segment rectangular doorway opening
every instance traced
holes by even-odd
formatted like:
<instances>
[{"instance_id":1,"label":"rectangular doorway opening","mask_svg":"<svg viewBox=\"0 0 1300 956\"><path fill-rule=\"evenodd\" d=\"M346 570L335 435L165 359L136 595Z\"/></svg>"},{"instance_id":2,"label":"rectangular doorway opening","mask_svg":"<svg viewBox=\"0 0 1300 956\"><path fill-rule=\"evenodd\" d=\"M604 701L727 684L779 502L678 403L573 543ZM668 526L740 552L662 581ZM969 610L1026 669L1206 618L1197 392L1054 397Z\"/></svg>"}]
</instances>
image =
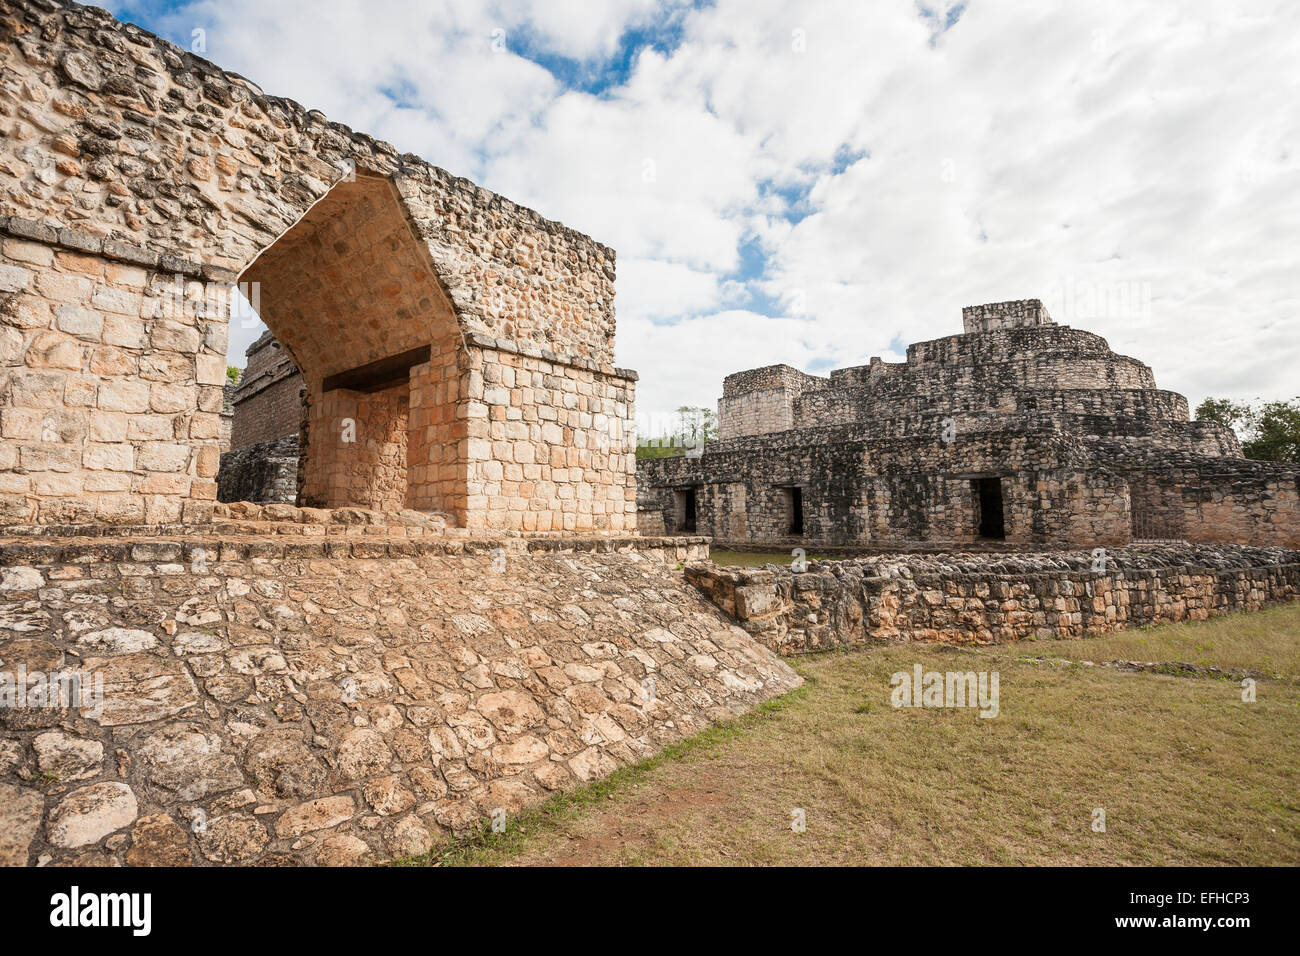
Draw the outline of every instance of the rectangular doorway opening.
<instances>
[{"instance_id":1,"label":"rectangular doorway opening","mask_svg":"<svg viewBox=\"0 0 1300 956\"><path fill-rule=\"evenodd\" d=\"M1005 539L1005 534L1001 480L997 477L972 479L972 488L976 502L976 518L979 537L989 539Z\"/></svg>"},{"instance_id":2,"label":"rectangular doorway opening","mask_svg":"<svg viewBox=\"0 0 1300 956\"><path fill-rule=\"evenodd\" d=\"M804 532L804 518L802 488L798 487L784 488L786 519L787 517L787 533L792 536L802 536Z\"/></svg>"},{"instance_id":3,"label":"rectangular doorway opening","mask_svg":"<svg viewBox=\"0 0 1300 956\"><path fill-rule=\"evenodd\" d=\"M697 512L696 489L692 488L675 490L675 530L681 532L692 532L696 531Z\"/></svg>"}]
</instances>

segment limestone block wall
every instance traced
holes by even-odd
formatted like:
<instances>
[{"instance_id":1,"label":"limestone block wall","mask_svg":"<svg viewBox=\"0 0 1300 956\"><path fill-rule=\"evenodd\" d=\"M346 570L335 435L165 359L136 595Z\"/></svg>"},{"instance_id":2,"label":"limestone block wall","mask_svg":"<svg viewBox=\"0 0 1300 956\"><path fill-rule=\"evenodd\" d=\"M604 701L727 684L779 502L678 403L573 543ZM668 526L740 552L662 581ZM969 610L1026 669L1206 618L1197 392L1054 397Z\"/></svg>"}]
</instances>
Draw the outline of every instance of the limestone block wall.
<instances>
[{"instance_id":1,"label":"limestone block wall","mask_svg":"<svg viewBox=\"0 0 1300 956\"><path fill-rule=\"evenodd\" d=\"M362 170L394 179L459 316L477 331L606 363L613 357L614 254L607 247L489 191L283 98L266 95L258 86L100 9L59 0L40 5L6 0L0 6L1 104L13 128L0 147L8 172L0 188L5 213L238 273L336 183Z\"/></svg>"},{"instance_id":2,"label":"limestone block wall","mask_svg":"<svg viewBox=\"0 0 1300 956\"><path fill-rule=\"evenodd\" d=\"M467 477L470 450L468 443L470 428L468 403L472 384L469 355L458 353L455 341L444 340L431 347L430 361L412 369L409 378L409 428L407 444L408 468L408 506L412 509L441 511L453 516L464 527L470 521Z\"/></svg>"},{"instance_id":3,"label":"limestone block wall","mask_svg":"<svg viewBox=\"0 0 1300 956\"><path fill-rule=\"evenodd\" d=\"M377 510L397 511L408 506L407 450L409 419L409 389L405 384L369 394L341 388L327 392L312 406L313 419L309 432L316 453L309 458L303 493L303 504L316 507L338 507L349 505Z\"/></svg>"},{"instance_id":4,"label":"limestone block wall","mask_svg":"<svg viewBox=\"0 0 1300 956\"><path fill-rule=\"evenodd\" d=\"M192 865L360 864L419 854L478 827L499 808L509 816L558 792L583 785L799 685L798 675L685 583L675 565L708 553L700 539L512 539L503 564L489 550L503 543L378 537L117 539L89 545L48 538L0 547L0 672L99 674L102 696L85 708L0 707L0 864Z\"/></svg>"},{"instance_id":5,"label":"limestone block wall","mask_svg":"<svg viewBox=\"0 0 1300 956\"><path fill-rule=\"evenodd\" d=\"M100 521L150 523L205 520L215 499L220 449L228 302L201 285L160 271L60 246L52 230L19 228L37 237L21 238L9 220L0 221L0 287L0 512L8 522Z\"/></svg>"},{"instance_id":6,"label":"limestone block wall","mask_svg":"<svg viewBox=\"0 0 1300 956\"><path fill-rule=\"evenodd\" d=\"M1027 299L964 307L962 313L964 330L968 333L993 331L1005 329L1050 325L1052 321L1042 302L1036 299Z\"/></svg>"},{"instance_id":7,"label":"limestone block wall","mask_svg":"<svg viewBox=\"0 0 1300 956\"><path fill-rule=\"evenodd\" d=\"M1133 358L1115 354L1101 336L1052 323L1037 299L965 309L966 333L909 345L906 364L881 362L833 371L824 379L779 365L737 373L725 379L720 434L695 460L648 459L638 463L643 512L657 511L666 528L676 528L693 500L697 529L728 543L781 546L873 546L930 543L968 544L986 536L1019 545L1111 546L1151 537L1293 545L1300 527L1294 489L1295 469L1276 463L1247 463L1231 430L1211 422L1189 421L1185 397L1156 388L1150 367ZM791 520L792 500L802 505L803 527ZM1000 500L1002 521L984 521L984 500L992 516Z\"/></svg>"},{"instance_id":8,"label":"limestone block wall","mask_svg":"<svg viewBox=\"0 0 1300 956\"><path fill-rule=\"evenodd\" d=\"M304 384L301 375L278 342L267 332L251 345L246 353L247 363L239 384L232 397L231 447L237 449L298 434Z\"/></svg>"},{"instance_id":9,"label":"limestone block wall","mask_svg":"<svg viewBox=\"0 0 1300 956\"><path fill-rule=\"evenodd\" d=\"M218 476L218 501L292 504L296 501L299 454L297 434L223 453Z\"/></svg>"},{"instance_id":10,"label":"limestone block wall","mask_svg":"<svg viewBox=\"0 0 1300 956\"><path fill-rule=\"evenodd\" d=\"M724 378L723 395L718 404L718 435L721 439L782 431L794 427L793 405L804 392L824 388L827 380L806 374L786 365L778 365L736 373Z\"/></svg>"},{"instance_id":11,"label":"limestone block wall","mask_svg":"<svg viewBox=\"0 0 1300 956\"><path fill-rule=\"evenodd\" d=\"M669 531L679 530L679 496L689 490L695 495L696 529L722 543L791 546L901 545L913 542L972 543L979 539L977 479L995 477L1001 480L1005 539L1009 544L1110 545L1126 543L1132 536L1128 486L1122 476L1091 467L1084 445L1064 438L1045 421L1009 423L998 429L982 418L969 421L983 431L958 427L951 442L943 441L943 417L928 416L902 430L875 438L852 426L810 429L710 443L699 458L646 459L638 462L639 493L645 510L657 509ZM792 534L789 489L800 488L803 528Z\"/></svg>"},{"instance_id":12,"label":"limestone block wall","mask_svg":"<svg viewBox=\"0 0 1300 956\"><path fill-rule=\"evenodd\" d=\"M567 365L556 356L475 338L466 381L467 453L470 526L535 531L632 531L636 526L634 400L635 374L621 369L607 371L588 365Z\"/></svg>"},{"instance_id":13,"label":"limestone block wall","mask_svg":"<svg viewBox=\"0 0 1300 956\"><path fill-rule=\"evenodd\" d=\"M875 556L839 562L811 562L802 574L785 565L756 570L721 568L705 562L687 566L687 578L764 644L782 653L791 654L885 642L1001 643L1014 640L1080 637L1166 621L1201 620L1230 611L1258 609L1266 603L1300 599L1300 552L1275 548L1185 545L1110 550L1103 570L1095 570L1096 557L1089 551L987 556L956 554Z\"/></svg>"},{"instance_id":14,"label":"limestone block wall","mask_svg":"<svg viewBox=\"0 0 1300 956\"><path fill-rule=\"evenodd\" d=\"M1120 460L1114 465L1134 489L1133 519L1135 536L1210 542L1240 541L1287 548L1300 547L1300 467L1241 459L1180 456L1167 460L1141 464Z\"/></svg>"},{"instance_id":15,"label":"limestone block wall","mask_svg":"<svg viewBox=\"0 0 1300 956\"><path fill-rule=\"evenodd\" d=\"M615 255L584 235L287 100L267 96L253 84L97 9L57 0L39 4L0 0L0 112L8 133L0 147L0 234L7 235L0 267L0 408L8 410L10 436L0 430L0 468L9 520L49 523L91 517L118 522L206 520L214 497L230 282L242 278L263 318L303 377L310 409L301 443L305 494L312 500L355 485L332 477L339 463L311 457L339 455L334 443L315 441L340 422L325 415L326 379L377 368L421 348L468 375L472 337L543 355L581 385L586 373L628 380L613 365ZM433 455L406 463L418 472L416 497L446 511L486 496L468 489L469 471L491 463L467 460L468 399L444 383L458 405L446 413L421 405L422 436L406 450ZM589 498L592 526L618 527L608 504L629 495L625 487L576 485L537 526L585 526ZM155 417L126 436L83 437L77 408ZM154 300L179 276L183 299L221 297L191 317L159 314ZM70 437L33 439L31 420L54 416ZM615 474L620 468L565 461L566 476ZM90 368L90 346L126 350L128 357L103 351ZM262 410L267 421L286 418L280 406ZM532 506L508 511L522 523ZM133 440L151 444L125 457ZM77 356L59 335L81 342Z\"/></svg>"}]
</instances>

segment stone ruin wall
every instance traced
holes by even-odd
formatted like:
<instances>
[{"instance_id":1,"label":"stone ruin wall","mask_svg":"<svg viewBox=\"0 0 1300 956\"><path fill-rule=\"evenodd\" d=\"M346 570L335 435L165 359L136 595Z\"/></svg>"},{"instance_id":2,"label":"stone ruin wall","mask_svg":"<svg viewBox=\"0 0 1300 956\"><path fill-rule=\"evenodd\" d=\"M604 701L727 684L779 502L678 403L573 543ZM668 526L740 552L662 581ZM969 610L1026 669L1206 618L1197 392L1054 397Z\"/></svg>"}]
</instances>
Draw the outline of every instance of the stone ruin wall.
<instances>
[{"instance_id":1,"label":"stone ruin wall","mask_svg":"<svg viewBox=\"0 0 1300 956\"><path fill-rule=\"evenodd\" d=\"M1007 545L1114 545L1148 537L1300 546L1299 468L1244 459L1232 431L1215 423L1189 421L1185 397L1156 388L1150 368L1133 358L1114 354L1099 335L1054 324L1036 299L974 307L963 312L967 333L909 345L906 363L872 362L818 378L781 365L728 375L719 407L721 437L693 459L648 459L639 463L639 511L647 526L681 529L682 495L694 495L698 528L725 543L767 546L888 546L924 542L970 545L980 539L978 480L999 478ZM791 533L791 488L801 491L803 531Z\"/></svg>"},{"instance_id":2,"label":"stone ruin wall","mask_svg":"<svg viewBox=\"0 0 1300 956\"><path fill-rule=\"evenodd\" d=\"M416 507L437 507L471 528L497 521L471 509L492 497L507 499L515 531L531 525L619 532L635 525L631 427L615 427L607 447L586 447L571 461L543 467L535 479L492 477L531 463L515 444L541 440L542 421L521 438L511 412L470 394L488 365L514 370L516 353L540 358L547 374L575 381L560 427L580 432L611 408L630 426L632 375L612 367L614 253L599 243L290 101L266 96L255 85L98 10L67 3L20 4L0 2L0 115L7 133L0 155L0 477L4 492L3 519L12 522L201 522L210 517L216 494L229 303L224 286L239 277L265 283L262 314L308 382L308 403L320 403L321 383L344 357L363 364L383 359L395 335L431 342L443 365L413 375L411 388L458 406L411 412L441 419L407 442L432 457L411 462ZM400 276L341 266L322 255L327 212L346 218L356 237L372 236L377 262L413 264ZM302 455L322 461L306 478L305 500L338 507L331 490L352 485L333 479L330 458L351 453L325 437L341 426L316 414L304 437ZM287 277L306 273L318 297L300 301L287 294ZM404 295L400 313L384 312L387 282ZM556 489L548 498L526 498L521 488L531 480ZM376 309L390 323L336 322ZM592 475L618 486L587 487Z\"/></svg>"},{"instance_id":3,"label":"stone ruin wall","mask_svg":"<svg viewBox=\"0 0 1300 956\"><path fill-rule=\"evenodd\" d=\"M797 420L794 407L805 390L814 390L825 384L825 380L803 373L784 364L736 373L724 379L722 397L719 402L718 425L718 439L784 431L796 426Z\"/></svg>"},{"instance_id":4,"label":"stone ruin wall","mask_svg":"<svg viewBox=\"0 0 1300 956\"><path fill-rule=\"evenodd\" d=\"M863 646L879 642L920 641L965 644L1080 637L1164 622L1200 620L1232 611L1256 610L1267 603L1300 599L1300 552L1276 548L1185 545L1116 549L1106 555L1106 570L1095 570L1097 559L1091 552L982 556L959 554L872 557L832 563L810 562L802 573L787 566L750 570L694 564L687 567L687 578L761 642L784 655Z\"/></svg>"},{"instance_id":5,"label":"stone ruin wall","mask_svg":"<svg viewBox=\"0 0 1300 956\"><path fill-rule=\"evenodd\" d=\"M515 539L499 552L500 542L363 534L372 524L295 525L349 532L312 537L288 530L255 538L124 538L74 544L37 537L0 543L0 669L91 671L103 675L103 710L0 708L0 864L358 864L420 854L473 831L498 808L510 814L602 776L800 684L798 676L683 582L676 563L707 556L703 539ZM290 517L298 509L270 506L254 516Z\"/></svg>"},{"instance_id":6,"label":"stone ruin wall","mask_svg":"<svg viewBox=\"0 0 1300 956\"><path fill-rule=\"evenodd\" d=\"M1054 324L1040 299L1030 299L971 306L962 308L963 330L967 333L976 333Z\"/></svg>"},{"instance_id":7,"label":"stone ruin wall","mask_svg":"<svg viewBox=\"0 0 1300 956\"><path fill-rule=\"evenodd\" d=\"M291 505L296 501L298 489L299 444L297 433L276 440L263 442L223 454L218 479L218 502L277 503Z\"/></svg>"},{"instance_id":8,"label":"stone ruin wall","mask_svg":"<svg viewBox=\"0 0 1300 956\"><path fill-rule=\"evenodd\" d=\"M298 434L300 426L303 381L295 366L276 340L267 331L252 344L246 352L246 366L239 384L233 395L232 451Z\"/></svg>"},{"instance_id":9,"label":"stone ruin wall","mask_svg":"<svg viewBox=\"0 0 1300 956\"><path fill-rule=\"evenodd\" d=\"M935 439L943 429L942 416L934 415L919 435L867 439L850 427L827 427L735 439L710 450L706 457L654 459L642 462L641 519L662 521L669 532L680 531L674 489L694 488L699 529L723 543L792 547L865 544L875 547L905 546L920 541L975 543L978 501L968 475L1001 474L1006 541L1011 545L1065 541L1113 545L1129 542L1130 515L1127 486L1121 476L1088 468L1077 446L1050 429L1028 429L1012 434L999 430L962 432L962 441L949 444ZM791 534L786 488L803 488L803 533Z\"/></svg>"}]
</instances>

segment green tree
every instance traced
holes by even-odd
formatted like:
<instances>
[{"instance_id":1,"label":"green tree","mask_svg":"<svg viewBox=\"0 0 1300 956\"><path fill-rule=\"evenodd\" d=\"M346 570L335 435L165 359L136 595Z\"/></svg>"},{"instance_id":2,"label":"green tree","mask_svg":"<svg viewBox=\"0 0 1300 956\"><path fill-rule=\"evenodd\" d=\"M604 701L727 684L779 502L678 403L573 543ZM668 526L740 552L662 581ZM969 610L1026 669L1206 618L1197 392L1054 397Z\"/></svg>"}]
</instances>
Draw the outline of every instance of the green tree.
<instances>
[{"instance_id":1,"label":"green tree","mask_svg":"<svg viewBox=\"0 0 1300 956\"><path fill-rule=\"evenodd\" d=\"M1240 435L1245 431L1249 424L1251 411L1248 403L1235 403L1230 400L1207 397L1197 408L1195 414L1196 420L1216 422L1232 429Z\"/></svg>"},{"instance_id":2,"label":"green tree","mask_svg":"<svg viewBox=\"0 0 1300 956\"><path fill-rule=\"evenodd\" d=\"M1243 452L1248 458L1282 462L1300 462L1300 396L1290 402L1282 401L1266 402L1252 412L1251 421L1253 437L1243 444Z\"/></svg>"},{"instance_id":3,"label":"green tree","mask_svg":"<svg viewBox=\"0 0 1300 956\"><path fill-rule=\"evenodd\" d=\"M1284 462L1300 462L1300 396L1290 401L1269 401L1255 405L1210 397L1197 406L1196 414L1197 420L1217 422L1233 429L1241 440L1243 453L1247 458Z\"/></svg>"},{"instance_id":4,"label":"green tree","mask_svg":"<svg viewBox=\"0 0 1300 956\"><path fill-rule=\"evenodd\" d=\"M707 407L682 406L676 409L678 417L678 427L676 436L685 447L700 447L707 441L717 439L717 428L716 413Z\"/></svg>"},{"instance_id":5,"label":"green tree","mask_svg":"<svg viewBox=\"0 0 1300 956\"><path fill-rule=\"evenodd\" d=\"M238 382L242 370L234 366L227 366L226 373L228 381L233 384Z\"/></svg>"}]
</instances>

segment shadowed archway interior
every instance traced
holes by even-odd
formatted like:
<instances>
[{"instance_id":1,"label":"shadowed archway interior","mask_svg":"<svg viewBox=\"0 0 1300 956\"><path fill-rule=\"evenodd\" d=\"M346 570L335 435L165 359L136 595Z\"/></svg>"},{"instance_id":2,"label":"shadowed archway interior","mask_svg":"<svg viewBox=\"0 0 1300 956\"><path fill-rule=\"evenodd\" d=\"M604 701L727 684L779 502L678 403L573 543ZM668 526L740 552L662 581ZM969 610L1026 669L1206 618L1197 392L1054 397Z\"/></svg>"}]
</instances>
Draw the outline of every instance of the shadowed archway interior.
<instances>
[{"instance_id":1,"label":"shadowed archway interior","mask_svg":"<svg viewBox=\"0 0 1300 956\"><path fill-rule=\"evenodd\" d=\"M386 178L361 174L336 185L242 273L241 282L256 283L259 315L297 364L307 389L300 447L299 503L322 507L358 506L386 510L409 508L446 511L454 517L464 508L465 476L454 408L459 393L457 353L459 325L423 242L416 237L395 186Z\"/></svg>"}]
</instances>

